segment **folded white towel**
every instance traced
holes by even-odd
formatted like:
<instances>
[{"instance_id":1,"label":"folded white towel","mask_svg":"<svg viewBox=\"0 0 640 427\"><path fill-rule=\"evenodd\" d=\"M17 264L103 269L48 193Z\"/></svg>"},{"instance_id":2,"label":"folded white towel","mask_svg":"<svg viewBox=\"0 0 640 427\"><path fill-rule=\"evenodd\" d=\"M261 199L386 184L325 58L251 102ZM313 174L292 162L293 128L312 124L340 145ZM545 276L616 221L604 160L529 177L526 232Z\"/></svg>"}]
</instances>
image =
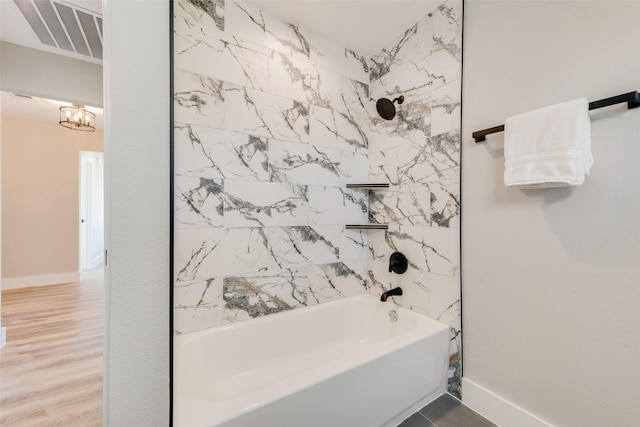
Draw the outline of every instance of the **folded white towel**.
<instances>
[{"instance_id":1,"label":"folded white towel","mask_svg":"<svg viewBox=\"0 0 640 427\"><path fill-rule=\"evenodd\" d=\"M578 99L529 112L508 118L505 122L505 137L504 141L505 161L504 183L506 187L533 188L546 188L582 184L592 165L590 120L588 113L588 103L586 99Z\"/></svg>"}]
</instances>

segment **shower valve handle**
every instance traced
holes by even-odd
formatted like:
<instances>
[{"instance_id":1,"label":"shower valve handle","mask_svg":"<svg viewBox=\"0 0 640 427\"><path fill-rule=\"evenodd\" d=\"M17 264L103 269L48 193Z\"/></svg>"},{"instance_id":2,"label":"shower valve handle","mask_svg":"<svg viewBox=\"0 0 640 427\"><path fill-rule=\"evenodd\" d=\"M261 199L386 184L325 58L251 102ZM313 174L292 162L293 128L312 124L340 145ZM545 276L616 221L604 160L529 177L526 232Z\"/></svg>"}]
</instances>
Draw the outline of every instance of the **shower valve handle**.
<instances>
[{"instance_id":1,"label":"shower valve handle","mask_svg":"<svg viewBox=\"0 0 640 427\"><path fill-rule=\"evenodd\" d=\"M408 261L406 257L401 253L399 252L395 252L391 254L389 262L389 272L394 272L398 274L402 274L406 272L408 268Z\"/></svg>"}]
</instances>

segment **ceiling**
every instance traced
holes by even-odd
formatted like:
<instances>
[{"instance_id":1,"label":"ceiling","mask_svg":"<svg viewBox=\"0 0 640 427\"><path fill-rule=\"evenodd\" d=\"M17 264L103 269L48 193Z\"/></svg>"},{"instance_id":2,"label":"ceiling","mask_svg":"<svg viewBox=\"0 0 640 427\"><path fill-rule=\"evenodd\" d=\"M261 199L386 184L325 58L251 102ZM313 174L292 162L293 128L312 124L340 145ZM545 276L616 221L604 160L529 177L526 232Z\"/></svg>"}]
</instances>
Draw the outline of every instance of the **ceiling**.
<instances>
[{"instance_id":1,"label":"ceiling","mask_svg":"<svg viewBox=\"0 0 640 427\"><path fill-rule=\"evenodd\" d=\"M0 0L0 40L11 43L51 53L101 65L102 61L102 0L17 0ZM1 92L0 101L3 115L55 123L59 121L59 106L72 104L65 102L5 92ZM86 108L96 114L96 128L101 129L103 125L102 110L95 108ZM42 31L39 36L35 29Z\"/></svg>"},{"instance_id":2,"label":"ceiling","mask_svg":"<svg viewBox=\"0 0 640 427\"><path fill-rule=\"evenodd\" d=\"M244 0L244 1L313 33L323 36L355 51L368 56L372 56L379 52L421 19L438 7L444 0Z\"/></svg>"},{"instance_id":3,"label":"ceiling","mask_svg":"<svg viewBox=\"0 0 640 427\"><path fill-rule=\"evenodd\" d=\"M52 53L102 65L102 5L100 0L0 0L0 39L7 42Z\"/></svg>"},{"instance_id":4,"label":"ceiling","mask_svg":"<svg viewBox=\"0 0 640 427\"><path fill-rule=\"evenodd\" d=\"M33 120L37 121L57 123L59 120L59 107L71 105L70 103L42 98L15 94L7 92L0 92L0 103L2 107L2 113L7 116ZM95 123L96 129L103 129L103 113L102 109L93 107L84 107L96 115Z\"/></svg>"}]
</instances>

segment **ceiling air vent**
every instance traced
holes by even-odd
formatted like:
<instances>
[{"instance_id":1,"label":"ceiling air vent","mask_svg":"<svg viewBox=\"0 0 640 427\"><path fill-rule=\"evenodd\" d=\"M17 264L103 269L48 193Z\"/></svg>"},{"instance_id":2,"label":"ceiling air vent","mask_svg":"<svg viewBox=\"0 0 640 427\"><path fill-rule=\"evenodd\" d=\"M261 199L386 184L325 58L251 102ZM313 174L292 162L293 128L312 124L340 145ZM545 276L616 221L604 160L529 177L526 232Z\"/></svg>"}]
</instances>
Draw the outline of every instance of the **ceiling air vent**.
<instances>
[{"instance_id":1,"label":"ceiling air vent","mask_svg":"<svg viewBox=\"0 0 640 427\"><path fill-rule=\"evenodd\" d=\"M39 39L44 44L98 59L102 59L102 20L100 16L64 3L48 0L13 0L16 4Z\"/></svg>"}]
</instances>

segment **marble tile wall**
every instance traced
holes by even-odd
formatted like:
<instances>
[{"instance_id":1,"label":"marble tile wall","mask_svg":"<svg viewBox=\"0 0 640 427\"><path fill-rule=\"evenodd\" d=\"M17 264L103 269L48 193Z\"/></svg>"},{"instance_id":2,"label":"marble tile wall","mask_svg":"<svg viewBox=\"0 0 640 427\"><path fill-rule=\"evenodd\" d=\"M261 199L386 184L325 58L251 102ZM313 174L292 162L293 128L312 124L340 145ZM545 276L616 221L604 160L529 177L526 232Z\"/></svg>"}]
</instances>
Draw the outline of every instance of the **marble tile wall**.
<instances>
[{"instance_id":1,"label":"marble tile wall","mask_svg":"<svg viewBox=\"0 0 640 427\"><path fill-rule=\"evenodd\" d=\"M367 235L356 230L344 230L344 224L368 222L368 193L344 188L346 183L368 180L368 137L370 118L365 106L369 101L369 74L367 58L244 4L228 0L178 0L174 2L174 138L175 144L174 333L179 334L367 292L369 250Z\"/></svg>"},{"instance_id":2,"label":"marble tile wall","mask_svg":"<svg viewBox=\"0 0 640 427\"><path fill-rule=\"evenodd\" d=\"M229 0L175 0L174 5L175 266L174 293L175 333L179 334L367 292L377 295L391 287L402 286L405 293L394 301L449 324L453 329L450 390L457 395L460 372L460 320L459 229L461 45L462 0L449 0L407 30L371 59L247 5ZM405 96L394 121L382 120L375 111L376 98ZM408 272L401 276L388 273L388 256L394 251L403 251L410 261ZM347 182L390 182L390 190L370 192L344 189ZM343 224L368 222L389 223L389 231L344 230Z\"/></svg>"},{"instance_id":3,"label":"marble tile wall","mask_svg":"<svg viewBox=\"0 0 640 427\"><path fill-rule=\"evenodd\" d=\"M374 114L369 136L369 181L382 181L391 183L390 190L372 193L369 206L369 215L372 222L389 223L389 231L369 234L369 246L372 256L370 272L370 291L376 294L396 286L403 287L404 295L394 299L400 304L444 322L452 327L449 391L459 397L460 365L460 230L460 140L462 25L462 0L449 0L404 32L371 60L369 89L372 102L382 97L393 99L403 94L405 103L397 107L396 119L387 121ZM394 251L404 252L409 262L409 271L400 276L388 272L388 257Z\"/></svg>"}]
</instances>

